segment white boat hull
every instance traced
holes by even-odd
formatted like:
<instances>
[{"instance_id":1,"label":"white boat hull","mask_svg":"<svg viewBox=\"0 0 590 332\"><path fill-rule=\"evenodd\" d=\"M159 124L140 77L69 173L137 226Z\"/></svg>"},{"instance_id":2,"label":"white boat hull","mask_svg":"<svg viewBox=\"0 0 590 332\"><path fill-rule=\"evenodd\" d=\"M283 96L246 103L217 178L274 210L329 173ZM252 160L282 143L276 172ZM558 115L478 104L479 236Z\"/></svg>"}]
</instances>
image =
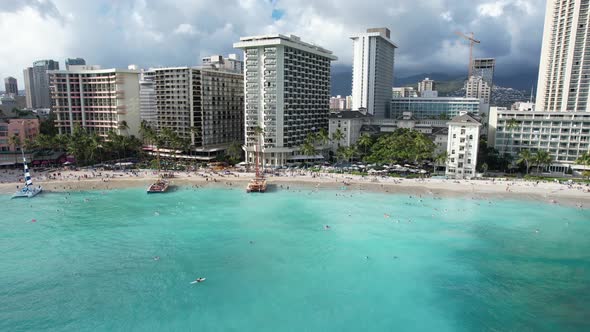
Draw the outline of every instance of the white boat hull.
<instances>
[{"instance_id":1,"label":"white boat hull","mask_svg":"<svg viewBox=\"0 0 590 332\"><path fill-rule=\"evenodd\" d=\"M12 198L29 198L33 197L42 192L42 187L38 187L34 188L28 188L21 190L18 191L13 194Z\"/></svg>"}]
</instances>

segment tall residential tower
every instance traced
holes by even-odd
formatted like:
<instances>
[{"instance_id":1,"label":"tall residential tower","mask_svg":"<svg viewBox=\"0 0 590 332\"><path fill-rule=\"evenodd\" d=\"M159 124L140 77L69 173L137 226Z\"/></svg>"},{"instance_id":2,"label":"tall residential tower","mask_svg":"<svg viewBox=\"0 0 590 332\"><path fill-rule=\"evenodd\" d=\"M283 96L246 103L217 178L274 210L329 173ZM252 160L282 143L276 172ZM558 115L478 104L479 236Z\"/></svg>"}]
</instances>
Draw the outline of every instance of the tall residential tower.
<instances>
[{"instance_id":1,"label":"tall residential tower","mask_svg":"<svg viewBox=\"0 0 590 332\"><path fill-rule=\"evenodd\" d=\"M389 106L391 98L391 91L393 80L394 54L397 47L390 39L390 30L386 28L376 28L374 29L368 29L366 33L357 34L351 37L353 41L353 74L352 91L353 109L356 110L363 108L371 115L382 118L389 116Z\"/></svg>"},{"instance_id":2,"label":"tall residential tower","mask_svg":"<svg viewBox=\"0 0 590 332\"><path fill-rule=\"evenodd\" d=\"M5 85L5 93L8 95L18 96L18 87L16 78L12 77L8 77L4 79Z\"/></svg>"},{"instance_id":3,"label":"tall residential tower","mask_svg":"<svg viewBox=\"0 0 590 332\"><path fill-rule=\"evenodd\" d=\"M49 86L49 78L48 71L53 70L59 70L59 62L52 60L40 60L34 62L32 67L33 73L33 87L32 91L33 93L33 108L51 108L51 102Z\"/></svg>"},{"instance_id":4,"label":"tall residential tower","mask_svg":"<svg viewBox=\"0 0 590 332\"><path fill-rule=\"evenodd\" d=\"M299 149L309 133L315 133L322 129L328 130L328 124L330 96L330 62L337 59L332 52L318 46L301 41L299 37L276 34L263 36L244 37L233 46L244 50L245 68L245 117L246 141L245 148L247 161L254 162L257 140L261 137L262 163L269 166L280 166L290 162L312 159L317 156L303 156ZM259 135L255 132L259 126L264 132Z\"/></svg>"},{"instance_id":5,"label":"tall residential tower","mask_svg":"<svg viewBox=\"0 0 590 332\"><path fill-rule=\"evenodd\" d=\"M548 0L547 3L537 89L536 111L575 112L585 112L590 111L590 59L585 52L590 42L589 11L589 0Z\"/></svg>"}]
</instances>

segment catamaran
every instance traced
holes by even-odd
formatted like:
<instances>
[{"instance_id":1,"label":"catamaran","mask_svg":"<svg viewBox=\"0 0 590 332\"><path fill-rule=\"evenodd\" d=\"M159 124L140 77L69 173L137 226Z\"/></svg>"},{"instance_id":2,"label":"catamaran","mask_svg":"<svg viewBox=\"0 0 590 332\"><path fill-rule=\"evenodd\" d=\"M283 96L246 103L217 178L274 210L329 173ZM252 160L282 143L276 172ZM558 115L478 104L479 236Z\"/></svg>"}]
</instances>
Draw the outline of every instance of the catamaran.
<instances>
[{"instance_id":1,"label":"catamaran","mask_svg":"<svg viewBox=\"0 0 590 332\"><path fill-rule=\"evenodd\" d=\"M25 185L22 189L18 190L13 194L12 198L29 198L33 197L42 192L42 187L40 186L34 187L28 166L26 162L26 158L25 158L23 150L21 149L24 167Z\"/></svg>"},{"instance_id":2,"label":"catamaran","mask_svg":"<svg viewBox=\"0 0 590 332\"><path fill-rule=\"evenodd\" d=\"M262 193L266 192L267 185L266 180L264 176L264 172L260 170L259 149L259 142L256 145L256 156L255 160L256 164L256 169L255 178L248 183L246 191L249 193L254 192L258 192Z\"/></svg>"},{"instance_id":3,"label":"catamaran","mask_svg":"<svg viewBox=\"0 0 590 332\"><path fill-rule=\"evenodd\" d=\"M155 193L164 193L168 190L170 185L169 181L164 179L164 177L171 177L167 174L161 175L160 172L160 161L159 146L158 148L157 160L158 168L158 173L159 179L155 182L149 185L146 191L148 194Z\"/></svg>"}]
</instances>

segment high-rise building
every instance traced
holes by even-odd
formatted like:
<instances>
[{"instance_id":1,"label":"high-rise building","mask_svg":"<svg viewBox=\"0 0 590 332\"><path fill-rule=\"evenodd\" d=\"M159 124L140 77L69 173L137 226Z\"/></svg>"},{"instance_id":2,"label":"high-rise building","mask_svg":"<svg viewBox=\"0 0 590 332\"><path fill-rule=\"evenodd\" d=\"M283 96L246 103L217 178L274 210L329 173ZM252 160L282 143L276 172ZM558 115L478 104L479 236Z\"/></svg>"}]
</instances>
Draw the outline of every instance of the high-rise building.
<instances>
[{"instance_id":1,"label":"high-rise building","mask_svg":"<svg viewBox=\"0 0 590 332\"><path fill-rule=\"evenodd\" d=\"M328 130L328 125L330 94L330 62L337 59L332 52L316 45L304 42L299 37L276 34L263 36L243 37L234 47L244 50L245 68L245 99L246 143L244 147L248 163L254 162L257 142L261 137L262 163L271 166L279 166L287 163L321 158L321 156L304 156L299 149L309 133L315 133L322 129ZM263 134L257 134L257 127L262 128Z\"/></svg>"},{"instance_id":2,"label":"high-rise building","mask_svg":"<svg viewBox=\"0 0 590 332\"><path fill-rule=\"evenodd\" d=\"M30 109L34 108L34 94L35 94L34 90L33 75L33 71L32 67L27 67L23 72L25 89L26 107Z\"/></svg>"},{"instance_id":3,"label":"high-rise building","mask_svg":"<svg viewBox=\"0 0 590 332\"><path fill-rule=\"evenodd\" d=\"M588 24L589 10L588 2L584 0L548 0L545 13L545 20L537 88L536 111L577 112L585 112L590 111L590 59L586 56L588 48L586 40L590 37L590 32Z\"/></svg>"},{"instance_id":4,"label":"high-rise building","mask_svg":"<svg viewBox=\"0 0 590 332\"><path fill-rule=\"evenodd\" d=\"M495 66L495 58L474 58L473 61L472 72L472 76L480 76L487 84L491 90L493 87L493 82Z\"/></svg>"},{"instance_id":5,"label":"high-rise building","mask_svg":"<svg viewBox=\"0 0 590 332\"><path fill-rule=\"evenodd\" d=\"M334 111L335 110L346 110L347 104L347 98L339 95L335 96L337 97L331 97L330 100L330 110Z\"/></svg>"},{"instance_id":6,"label":"high-rise building","mask_svg":"<svg viewBox=\"0 0 590 332\"><path fill-rule=\"evenodd\" d=\"M448 122L448 134L447 149L448 157L446 163L446 177L461 179L464 178L471 178L476 176L476 168L481 124L473 114L463 112Z\"/></svg>"},{"instance_id":7,"label":"high-rise building","mask_svg":"<svg viewBox=\"0 0 590 332\"><path fill-rule=\"evenodd\" d=\"M397 47L390 39L390 31L386 28L377 28L375 29L368 29L366 33L357 34L351 37L353 41L353 78L352 87L353 109L356 110L364 108L368 114L382 118L387 117L389 112L394 65L394 54Z\"/></svg>"},{"instance_id":8,"label":"high-rise building","mask_svg":"<svg viewBox=\"0 0 590 332\"><path fill-rule=\"evenodd\" d=\"M155 87L155 77L156 71L149 69L151 70L143 71L140 75L140 79L139 83L140 89L140 117L142 121L146 121L151 127L157 127L157 107Z\"/></svg>"},{"instance_id":9,"label":"high-rise building","mask_svg":"<svg viewBox=\"0 0 590 332\"><path fill-rule=\"evenodd\" d=\"M59 70L59 62L52 60L41 60L33 62L33 108L50 108L51 102L49 87L49 80L48 71L53 70Z\"/></svg>"},{"instance_id":10,"label":"high-rise building","mask_svg":"<svg viewBox=\"0 0 590 332\"><path fill-rule=\"evenodd\" d=\"M418 93L416 89L413 87L393 87L391 88L392 94L392 98L414 98L418 97Z\"/></svg>"},{"instance_id":11,"label":"high-rise building","mask_svg":"<svg viewBox=\"0 0 590 332\"><path fill-rule=\"evenodd\" d=\"M436 84L434 80L430 80L429 78L425 78L424 80L418 83L418 92L421 97L431 98L435 98L439 96L436 90Z\"/></svg>"},{"instance_id":12,"label":"high-rise building","mask_svg":"<svg viewBox=\"0 0 590 332\"><path fill-rule=\"evenodd\" d=\"M87 65L85 59L81 58L69 58L65 60L66 71L67 70L69 70L71 65L82 66Z\"/></svg>"},{"instance_id":13,"label":"high-rise building","mask_svg":"<svg viewBox=\"0 0 590 332\"><path fill-rule=\"evenodd\" d=\"M50 77L52 109L57 118L55 124L61 134L70 134L75 127L79 126L104 137L111 131L124 135L133 135L138 136L140 123L139 88L139 72L119 69L78 69L74 70L55 70L48 73Z\"/></svg>"},{"instance_id":14,"label":"high-rise building","mask_svg":"<svg viewBox=\"0 0 590 332\"><path fill-rule=\"evenodd\" d=\"M10 76L4 79L5 85L5 92L7 95L18 96L18 87L16 78Z\"/></svg>"},{"instance_id":15,"label":"high-rise building","mask_svg":"<svg viewBox=\"0 0 590 332\"><path fill-rule=\"evenodd\" d=\"M222 155L233 142L243 143L244 137L244 96L243 74L210 68L172 67L154 69L154 76L157 112L157 129L170 128L182 138L190 140L192 150L197 157L204 160L210 160Z\"/></svg>"},{"instance_id":16,"label":"high-rise building","mask_svg":"<svg viewBox=\"0 0 590 332\"><path fill-rule=\"evenodd\" d=\"M202 62L203 67L211 67L237 73L243 74L243 70L244 62L240 60L237 54L229 54L227 59L220 55L213 55L209 57L203 57Z\"/></svg>"},{"instance_id":17,"label":"high-rise building","mask_svg":"<svg viewBox=\"0 0 590 332\"><path fill-rule=\"evenodd\" d=\"M466 98L475 98L482 99L484 104L489 104L491 99L491 95L492 89L484 79L480 76L472 76L465 82Z\"/></svg>"}]
</instances>

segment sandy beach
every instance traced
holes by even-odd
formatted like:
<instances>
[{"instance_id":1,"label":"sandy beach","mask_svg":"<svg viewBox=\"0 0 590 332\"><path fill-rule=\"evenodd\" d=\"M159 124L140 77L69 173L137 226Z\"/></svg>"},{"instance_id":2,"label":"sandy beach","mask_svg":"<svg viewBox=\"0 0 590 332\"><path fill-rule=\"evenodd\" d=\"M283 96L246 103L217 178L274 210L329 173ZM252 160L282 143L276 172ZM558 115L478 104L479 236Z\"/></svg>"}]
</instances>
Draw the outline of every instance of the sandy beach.
<instances>
[{"instance_id":1,"label":"sandy beach","mask_svg":"<svg viewBox=\"0 0 590 332\"><path fill-rule=\"evenodd\" d=\"M590 189L589 185L571 184L562 184L554 182L536 182L510 179L504 180L493 179L477 180L410 179L375 176L359 176L344 174L298 172L285 172L279 176L268 176L268 183L271 190L289 190L299 188L337 189L359 190L363 191L444 197L463 197L473 199L524 199L540 201L552 204L560 204L581 207L590 207ZM92 171L88 170L40 172L34 173L35 185L42 185L45 191L54 192L89 190L104 190L134 187L146 187L157 178L157 174L152 170L126 171ZM233 172L226 174L203 170L195 172L175 172L171 185L200 187L205 186L236 187L245 188L247 182L253 178L254 174ZM7 194L13 193L17 186L22 186L22 173L18 170L1 170L0 175L0 193Z\"/></svg>"}]
</instances>

